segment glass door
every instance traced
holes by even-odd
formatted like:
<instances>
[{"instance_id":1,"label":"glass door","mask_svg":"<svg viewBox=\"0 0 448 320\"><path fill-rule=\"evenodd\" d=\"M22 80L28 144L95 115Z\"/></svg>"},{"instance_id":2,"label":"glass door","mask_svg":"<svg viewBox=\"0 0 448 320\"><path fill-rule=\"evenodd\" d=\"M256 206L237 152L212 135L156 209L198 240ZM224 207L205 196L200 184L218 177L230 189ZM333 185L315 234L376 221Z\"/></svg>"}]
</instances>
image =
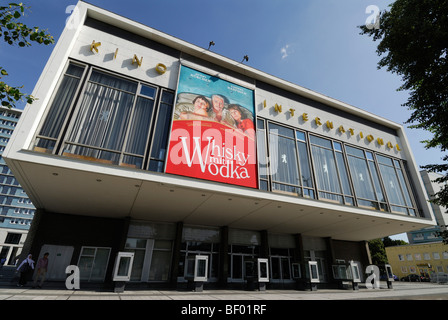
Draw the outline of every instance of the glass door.
<instances>
[{"instance_id":1,"label":"glass door","mask_svg":"<svg viewBox=\"0 0 448 320\"><path fill-rule=\"evenodd\" d=\"M80 272L80 280L85 281L93 281L100 282L104 281L105 276L109 258L111 248L89 247L82 247L81 252L78 263L78 265Z\"/></svg>"}]
</instances>

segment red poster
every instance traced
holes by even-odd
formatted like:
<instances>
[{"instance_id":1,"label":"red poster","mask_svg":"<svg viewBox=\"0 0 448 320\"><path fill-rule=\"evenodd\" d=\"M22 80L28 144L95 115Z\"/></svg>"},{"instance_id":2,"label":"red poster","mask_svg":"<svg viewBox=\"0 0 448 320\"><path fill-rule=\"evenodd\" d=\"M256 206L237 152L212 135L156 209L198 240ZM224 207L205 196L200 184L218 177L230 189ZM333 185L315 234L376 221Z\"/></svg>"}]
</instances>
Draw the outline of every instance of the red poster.
<instances>
[{"instance_id":1,"label":"red poster","mask_svg":"<svg viewBox=\"0 0 448 320\"><path fill-rule=\"evenodd\" d=\"M166 168L166 172L174 174L236 185L257 188L258 184L254 116L253 91L231 83L182 66L177 95Z\"/></svg>"}]
</instances>

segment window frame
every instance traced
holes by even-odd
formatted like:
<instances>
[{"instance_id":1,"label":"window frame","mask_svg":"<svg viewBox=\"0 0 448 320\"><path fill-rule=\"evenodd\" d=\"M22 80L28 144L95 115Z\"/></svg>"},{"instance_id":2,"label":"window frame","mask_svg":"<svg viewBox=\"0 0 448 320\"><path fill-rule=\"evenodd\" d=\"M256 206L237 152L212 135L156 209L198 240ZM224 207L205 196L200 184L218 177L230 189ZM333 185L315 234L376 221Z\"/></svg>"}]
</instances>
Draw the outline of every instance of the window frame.
<instances>
[{"instance_id":1,"label":"window frame","mask_svg":"<svg viewBox=\"0 0 448 320\"><path fill-rule=\"evenodd\" d=\"M75 109L78 103L79 98L81 97L87 73L89 69L89 65L84 63L69 59L66 63L60 77L55 86L51 97L49 101L39 124L37 128L36 133L32 141L30 146L32 150L36 151L38 139L43 139L52 141L56 141L54 147L51 151L46 153L57 154L61 146L61 139L65 136L65 132L67 128L68 123L72 117L73 110ZM79 66L84 68L83 72L79 80L80 80L74 93L74 97L69 106L68 105L68 110L64 120L62 120L61 129L59 133L57 138L47 137L40 134L40 132L42 129L52 108L54 102L64 79L66 75L73 78L75 76L67 74L68 69L71 64Z\"/></svg>"},{"instance_id":2,"label":"window frame","mask_svg":"<svg viewBox=\"0 0 448 320\"><path fill-rule=\"evenodd\" d=\"M66 127L66 131L59 150L58 155L64 156L64 149L66 149L68 145L72 146L83 147L111 153L115 154L119 154L118 166L128 166L123 161L125 155L132 156L138 156L136 155L125 151L125 150L130 129L130 125L134 119L137 101L139 96L143 96L139 92L143 85L156 88L156 92L153 99L153 110L152 112L146 139L145 150L143 156L137 155L142 158L142 165L139 169L144 169L144 164L148 149L148 144L150 133L153 128L154 108L156 104L159 88L158 86L151 85L139 80L133 79L117 73L94 66L88 66L88 72L82 85L82 89L70 120L70 121ZM88 83L91 83L130 94L133 94L131 109L129 115L128 124L123 138L123 142L119 151L97 146L87 145L72 141L69 141L69 137L78 118L88 87ZM94 71L119 79L136 83L137 87L135 93L134 93L121 89L114 88L107 85L95 82L90 80L91 76Z\"/></svg>"},{"instance_id":3,"label":"window frame","mask_svg":"<svg viewBox=\"0 0 448 320\"><path fill-rule=\"evenodd\" d=\"M64 151L69 147L83 147L99 151L106 152L117 155L117 163L100 158L86 159L130 168L151 171L151 162L163 163L160 167L162 172L165 172L166 160L168 153L169 135L171 130L168 130L168 135L166 143L167 147L163 159L156 158L151 156L153 150L158 121L161 113L161 105L166 103L167 107L173 108L173 105L169 106L169 102L162 101L164 93L172 94L174 98L175 91L158 85L149 83L143 80L130 77L114 71L104 69L98 66L80 62L76 60L69 59L66 64L45 110L29 148L34 151L49 153L60 156L64 156ZM69 140L70 135L77 120L88 88L89 83L132 94L132 106L130 107L128 123L125 129L123 140L119 150L115 150L91 145L87 145L77 142ZM60 120L61 128L57 138L48 137L40 134L41 131L50 113L51 107L61 87L64 77L76 77L66 73L71 64L84 68L83 72L80 78L64 119ZM136 154L126 150L133 121L136 119L136 108L139 97L147 99L152 101L152 106L151 117L147 126L146 139L143 154ZM94 71L119 79L132 82L136 84L136 90L133 94L125 90L114 88L104 84L90 80L91 76ZM38 150L39 139L54 141L54 147L51 151L47 149ZM142 86L154 88L154 94L152 97L141 93ZM124 161L126 157L136 157L141 158L141 163L131 164ZM172 117L172 109L167 112L168 117ZM77 158L78 153L71 154Z\"/></svg>"},{"instance_id":4,"label":"window frame","mask_svg":"<svg viewBox=\"0 0 448 320\"><path fill-rule=\"evenodd\" d=\"M406 211L406 215L411 216L419 216L420 209L414 195L415 192L410 180L405 160L398 158L373 150L348 143L312 132L307 131L262 117L257 117L256 122L264 124L262 129L257 124L257 136L258 150L261 144L258 139L264 138L266 159L262 159L266 165L266 177L262 177L260 173L260 158L258 171L259 187L260 190L271 192L279 192L272 187L274 183L290 185L282 182L274 181L272 177L271 164L271 157L272 151L270 145L270 124L283 127L294 132L296 143L296 157L298 165L298 169L300 185L292 185L293 187L300 188L300 194L291 194L289 195L304 197L304 188L311 190L314 194L314 199L332 202L342 205L352 205L359 208L367 209L395 214L405 214L392 209L396 205L391 203L384 181L380 166L381 164L378 158L380 156L390 159L397 179L399 183L401 195L406 204L406 190L412 206L402 206ZM312 151L312 146L319 147L331 151L332 156L336 170L340 192L331 192L320 189L317 183L315 164L315 156ZM359 197L354 186L354 182L352 176L352 170L350 170L348 159L347 147L355 148L363 152L364 158L360 158L354 154L353 157L361 159L365 162L374 192L375 200ZM304 187L302 176L302 167L299 150L299 141L305 144L307 153L307 160L311 173L313 188ZM344 183L341 179L340 160L335 153L341 154L351 194L345 193ZM311 142L311 136L326 140L331 144L331 149ZM321 192L332 194L338 197L341 201L323 198L320 194ZM360 199L362 201L373 201L377 206L368 207L359 203ZM297 132L304 133L306 142L297 138ZM335 146L335 142L343 148L339 151ZM268 188L263 188L261 182L267 184ZM383 199L379 199L379 193L380 191ZM398 175L397 170L401 172L401 177ZM284 137L286 136L277 133L278 136ZM403 190L402 182L406 189ZM376 174L376 178L372 175Z\"/></svg>"}]
</instances>

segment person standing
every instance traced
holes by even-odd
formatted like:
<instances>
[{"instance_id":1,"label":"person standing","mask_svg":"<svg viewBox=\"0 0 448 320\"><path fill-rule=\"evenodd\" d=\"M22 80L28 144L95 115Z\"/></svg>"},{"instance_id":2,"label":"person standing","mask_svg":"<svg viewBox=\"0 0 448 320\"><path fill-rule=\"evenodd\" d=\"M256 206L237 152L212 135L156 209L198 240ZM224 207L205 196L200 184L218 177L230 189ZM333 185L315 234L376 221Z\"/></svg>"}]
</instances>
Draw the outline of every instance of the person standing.
<instances>
[{"instance_id":1,"label":"person standing","mask_svg":"<svg viewBox=\"0 0 448 320\"><path fill-rule=\"evenodd\" d=\"M50 253L46 252L43 257L38 260L36 268L37 268L37 272L35 277L34 282L33 288L35 288L38 281L39 277L41 277L40 284L36 286L39 288L42 288L43 283L45 280L46 275L48 267L48 258L49 254Z\"/></svg>"},{"instance_id":2,"label":"person standing","mask_svg":"<svg viewBox=\"0 0 448 320\"><path fill-rule=\"evenodd\" d=\"M17 269L20 273L20 277L19 282L16 286L24 286L26 283L30 274L34 269L34 261L32 260L32 256L33 255L29 254L26 259L24 259Z\"/></svg>"}]
</instances>

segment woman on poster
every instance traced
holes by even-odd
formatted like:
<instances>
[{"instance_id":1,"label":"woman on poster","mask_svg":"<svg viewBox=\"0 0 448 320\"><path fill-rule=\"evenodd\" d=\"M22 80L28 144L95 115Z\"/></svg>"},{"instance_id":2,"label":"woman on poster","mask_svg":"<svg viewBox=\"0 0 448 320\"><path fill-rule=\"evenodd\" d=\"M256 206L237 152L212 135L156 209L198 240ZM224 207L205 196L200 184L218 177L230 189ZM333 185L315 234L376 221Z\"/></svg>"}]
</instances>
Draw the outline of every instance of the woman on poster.
<instances>
[{"instance_id":1,"label":"woman on poster","mask_svg":"<svg viewBox=\"0 0 448 320\"><path fill-rule=\"evenodd\" d=\"M241 106L237 104L233 104L229 105L228 109L232 117L235 122L236 128L240 130L247 135L252 138L254 138L255 134L255 130L253 121L245 115L245 114L242 110Z\"/></svg>"}]
</instances>

